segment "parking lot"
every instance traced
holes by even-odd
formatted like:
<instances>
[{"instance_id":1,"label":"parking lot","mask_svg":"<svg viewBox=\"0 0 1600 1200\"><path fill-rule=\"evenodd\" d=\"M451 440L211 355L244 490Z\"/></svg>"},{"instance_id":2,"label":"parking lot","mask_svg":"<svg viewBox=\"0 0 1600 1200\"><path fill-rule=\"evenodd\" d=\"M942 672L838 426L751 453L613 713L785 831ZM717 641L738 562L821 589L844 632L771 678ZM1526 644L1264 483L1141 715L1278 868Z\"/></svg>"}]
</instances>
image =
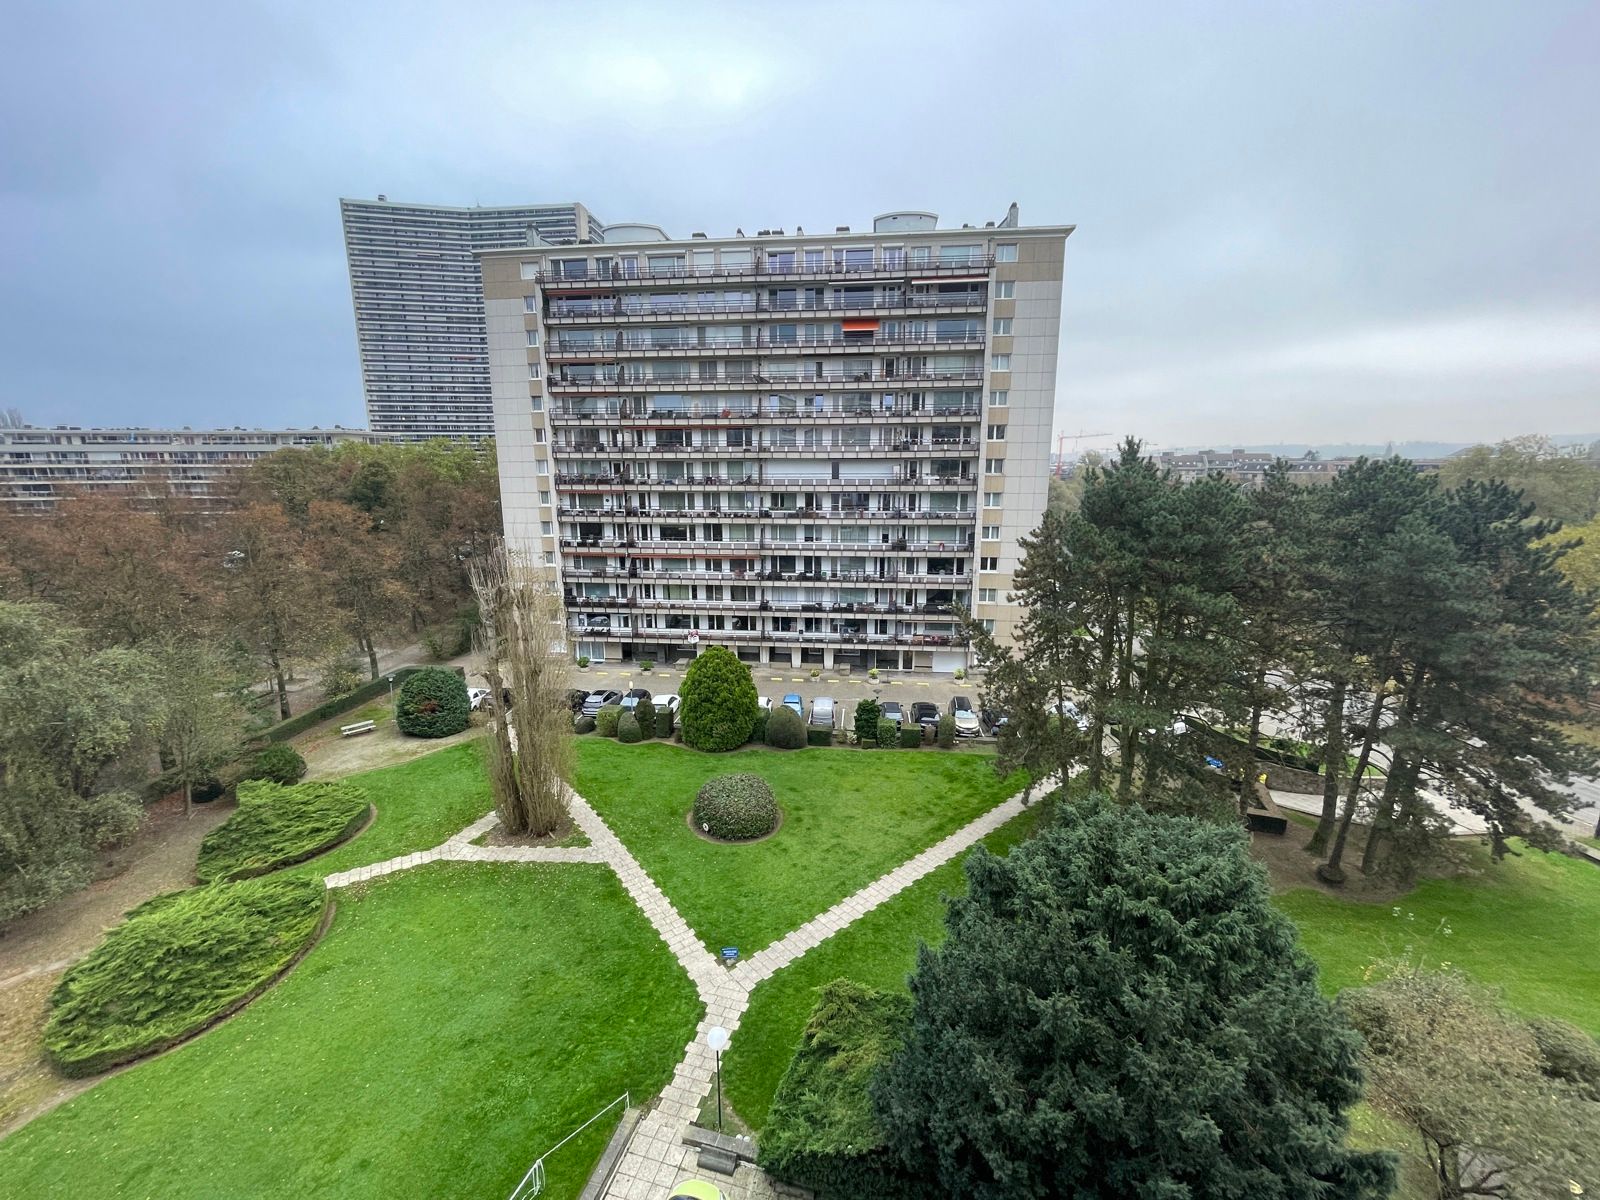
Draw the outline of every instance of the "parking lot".
<instances>
[{"instance_id":1,"label":"parking lot","mask_svg":"<svg viewBox=\"0 0 1600 1200\"><path fill-rule=\"evenodd\" d=\"M981 706L979 680L971 676L959 682L948 675L926 675L908 672L882 672L876 682L863 674L839 676L824 670L820 678L810 678L809 669L759 666L752 673L758 694L778 703L785 694L795 693L803 698L808 715L814 697L825 696L836 700L836 726L846 729L852 726L856 702L868 698L899 702L906 710L914 702L927 701L936 704L942 713L948 711L949 700L958 694L970 697L975 708ZM633 687L647 687L654 695L679 692L683 676L683 666L659 667L646 674L632 663L610 664L574 671L572 687L592 690L611 689L624 692Z\"/></svg>"}]
</instances>

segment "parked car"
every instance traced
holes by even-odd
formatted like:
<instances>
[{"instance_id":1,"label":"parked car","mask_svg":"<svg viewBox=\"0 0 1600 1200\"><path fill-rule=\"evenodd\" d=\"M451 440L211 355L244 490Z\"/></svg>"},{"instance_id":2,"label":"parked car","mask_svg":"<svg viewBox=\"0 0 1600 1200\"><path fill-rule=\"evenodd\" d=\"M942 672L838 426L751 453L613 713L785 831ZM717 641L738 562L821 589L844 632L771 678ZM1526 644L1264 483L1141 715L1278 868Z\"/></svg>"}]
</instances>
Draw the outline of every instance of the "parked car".
<instances>
[{"instance_id":1,"label":"parked car","mask_svg":"<svg viewBox=\"0 0 1600 1200\"><path fill-rule=\"evenodd\" d=\"M679 695L674 693L655 695L653 702L658 709L665 707L667 711L676 716L681 700Z\"/></svg>"},{"instance_id":2,"label":"parked car","mask_svg":"<svg viewBox=\"0 0 1600 1200\"><path fill-rule=\"evenodd\" d=\"M969 697L959 694L951 699L949 707L950 715L954 718L955 732L958 737L978 737L982 731L978 716Z\"/></svg>"},{"instance_id":3,"label":"parked car","mask_svg":"<svg viewBox=\"0 0 1600 1200\"><path fill-rule=\"evenodd\" d=\"M602 707L619 703L622 698L620 693L614 690L599 690L589 693L583 704L582 715L595 716Z\"/></svg>"},{"instance_id":4,"label":"parked car","mask_svg":"<svg viewBox=\"0 0 1600 1200\"><path fill-rule=\"evenodd\" d=\"M1009 723L1009 714L998 708L984 708L980 714L980 723L990 736L998 736L1000 729Z\"/></svg>"},{"instance_id":5,"label":"parked car","mask_svg":"<svg viewBox=\"0 0 1600 1200\"><path fill-rule=\"evenodd\" d=\"M804 708L803 701L800 695L795 693L789 693L784 696L782 700L783 706L790 708L798 715L804 718Z\"/></svg>"},{"instance_id":6,"label":"parked car","mask_svg":"<svg viewBox=\"0 0 1600 1200\"><path fill-rule=\"evenodd\" d=\"M813 700L809 722L810 727L832 729L835 721L835 704L833 699L828 697L818 697Z\"/></svg>"},{"instance_id":7,"label":"parked car","mask_svg":"<svg viewBox=\"0 0 1600 1200\"><path fill-rule=\"evenodd\" d=\"M492 712L493 707L491 690L487 688L472 687L468 689L469 708L474 711L487 709Z\"/></svg>"},{"instance_id":8,"label":"parked car","mask_svg":"<svg viewBox=\"0 0 1600 1200\"><path fill-rule=\"evenodd\" d=\"M651 700L651 692L644 688L633 688L628 691L621 700L621 707L626 711L632 711L639 703Z\"/></svg>"},{"instance_id":9,"label":"parked car","mask_svg":"<svg viewBox=\"0 0 1600 1200\"><path fill-rule=\"evenodd\" d=\"M760 710L770 713L773 703L771 697L758 697L758 706Z\"/></svg>"},{"instance_id":10,"label":"parked car","mask_svg":"<svg viewBox=\"0 0 1600 1200\"><path fill-rule=\"evenodd\" d=\"M891 701L880 701L880 719L891 720L898 726L903 724L905 716L900 703Z\"/></svg>"},{"instance_id":11,"label":"parked car","mask_svg":"<svg viewBox=\"0 0 1600 1200\"><path fill-rule=\"evenodd\" d=\"M940 717L938 706L930 702L913 702L910 709L910 716L912 721L920 726L936 728Z\"/></svg>"}]
</instances>

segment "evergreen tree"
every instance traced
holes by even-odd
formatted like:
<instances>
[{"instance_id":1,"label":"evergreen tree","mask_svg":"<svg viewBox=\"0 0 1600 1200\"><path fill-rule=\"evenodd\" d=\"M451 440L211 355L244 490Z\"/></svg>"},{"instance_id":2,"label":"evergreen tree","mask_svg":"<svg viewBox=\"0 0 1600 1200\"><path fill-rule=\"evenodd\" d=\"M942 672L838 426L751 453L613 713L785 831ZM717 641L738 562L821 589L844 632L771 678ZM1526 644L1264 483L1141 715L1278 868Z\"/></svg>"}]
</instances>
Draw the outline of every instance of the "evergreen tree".
<instances>
[{"instance_id":1,"label":"evergreen tree","mask_svg":"<svg viewBox=\"0 0 1600 1200\"><path fill-rule=\"evenodd\" d=\"M1360 1097L1359 1040L1316 987L1316 969L1298 946L1291 922L1271 906L1262 872L1248 861L1243 834L1194 820L1127 809L1071 810L1003 859L978 849L968 860L969 895L951 901L944 945L920 950L908 1039L875 1083L875 1097L887 1144L908 1172L952 1197L1003 1200L1040 1197L1248 1197L1258 1200L1386 1196L1394 1168L1387 1156L1348 1150L1346 1110Z\"/></svg>"}]
</instances>

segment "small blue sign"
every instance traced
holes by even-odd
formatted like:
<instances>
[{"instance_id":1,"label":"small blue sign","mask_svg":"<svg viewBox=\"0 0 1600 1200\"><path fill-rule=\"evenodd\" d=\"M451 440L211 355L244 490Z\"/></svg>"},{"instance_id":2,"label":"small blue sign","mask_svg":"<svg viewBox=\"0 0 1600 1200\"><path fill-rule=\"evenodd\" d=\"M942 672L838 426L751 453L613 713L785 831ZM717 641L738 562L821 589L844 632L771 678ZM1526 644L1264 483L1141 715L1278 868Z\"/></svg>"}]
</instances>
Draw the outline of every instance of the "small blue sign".
<instances>
[{"instance_id":1,"label":"small blue sign","mask_svg":"<svg viewBox=\"0 0 1600 1200\"><path fill-rule=\"evenodd\" d=\"M721 957L730 962L738 959L739 955L739 951L737 947L730 946L721 948Z\"/></svg>"}]
</instances>

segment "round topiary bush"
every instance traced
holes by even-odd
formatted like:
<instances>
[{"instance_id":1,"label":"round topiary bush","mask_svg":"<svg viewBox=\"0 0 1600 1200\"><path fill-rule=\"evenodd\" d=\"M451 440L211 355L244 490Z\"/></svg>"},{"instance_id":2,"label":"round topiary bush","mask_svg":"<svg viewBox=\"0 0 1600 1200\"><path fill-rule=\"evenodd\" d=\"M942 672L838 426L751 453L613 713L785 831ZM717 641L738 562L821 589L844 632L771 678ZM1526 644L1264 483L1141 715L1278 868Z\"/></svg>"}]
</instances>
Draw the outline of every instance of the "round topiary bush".
<instances>
[{"instance_id":1,"label":"round topiary bush","mask_svg":"<svg viewBox=\"0 0 1600 1200\"><path fill-rule=\"evenodd\" d=\"M595 716L596 732L602 737L616 737L618 732L618 725L622 710L619 705L605 705L598 710Z\"/></svg>"},{"instance_id":2,"label":"round topiary bush","mask_svg":"<svg viewBox=\"0 0 1600 1200\"><path fill-rule=\"evenodd\" d=\"M619 742L631 744L637 743L643 740L640 722L633 712L623 712L617 720L616 735Z\"/></svg>"},{"instance_id":3,"label":"round topiary bush","mask_svg":"<svg viewBox=\"0 0 1600 1200\"><path fill-rule=\"evenodd\" d=\"M802 718L789 707L783 706L775 709L768 719L766 730L766 743L780 749L797 749L806 746L806 729Z\"/></svg>"},{"instance_id":4,"label":"round topiary bush","mask_svg":"<svg viewBox=\"0 0 1600 1200\"><path fill-rule=\"evenodd\" d=\"M291 746L286 743L275 743L268 746L255 756L242 780L265 780L289 786L299 781L306 773L307 765L303 757Z\"/></svg>"},{"instance_id":5,"label":"round topiary bush","mask_svg":"<svg viewBox=\"0 0 1600 1200\"><path fill-rule=\"evenodd\" d=\"M695 827L712 837L729 841L746 841L765 836L776 828L779 820L779 810L770 787L760 776L748 773L734 773L713 778L703 785L697 796L693 812Z\"/></svg>"},{"instance_id":6,"label":"round topiary bush","mask_svg":"<svg viewBox=\"0 0 1600 1200\"><path fill-rule=\"evenodd\" d=\"M642 739L649 739L656 736L658 720L658 710L652 702L646 700L637 704L633 713L638 725Z\"/></svg>"},{"instance_id":7,"label":"round topiary bush","mask_svg":"<svg viewBox=\"0 0 1600 1200\"><path fill-rule=\"evenodd\" d=\"M454 672L443 668L431 667L421 669L406 678L399 691L395 722L402 733L415 737L434 738L449 736L466 729L469 723L470 706L465 680Z\"/></svg>"},{"instance_id":8,"label":"round topiary bush","mask_svg":"<svg viewBox=\"0 0 1600 1200\"><path fill-rule=\"evenodd\" d=\"M748 668L727 647L713 646L702 652L687 668L681 691L680 720L684 744L696 749L717 752L736 749L749 740L758 707L755 685Z\"/></svg>"},{"instance_id":9,"label":"round topiary bush","mask_svg":"<svg viewBox=\"0 0 1600 1200\"><path fill-rule=\"evenodd\" d=\"M584 734L594 732L597 727L596 717L587 715L579 715L574 722L574 729L577 734Z\"/></svg>"}]
</instances>

